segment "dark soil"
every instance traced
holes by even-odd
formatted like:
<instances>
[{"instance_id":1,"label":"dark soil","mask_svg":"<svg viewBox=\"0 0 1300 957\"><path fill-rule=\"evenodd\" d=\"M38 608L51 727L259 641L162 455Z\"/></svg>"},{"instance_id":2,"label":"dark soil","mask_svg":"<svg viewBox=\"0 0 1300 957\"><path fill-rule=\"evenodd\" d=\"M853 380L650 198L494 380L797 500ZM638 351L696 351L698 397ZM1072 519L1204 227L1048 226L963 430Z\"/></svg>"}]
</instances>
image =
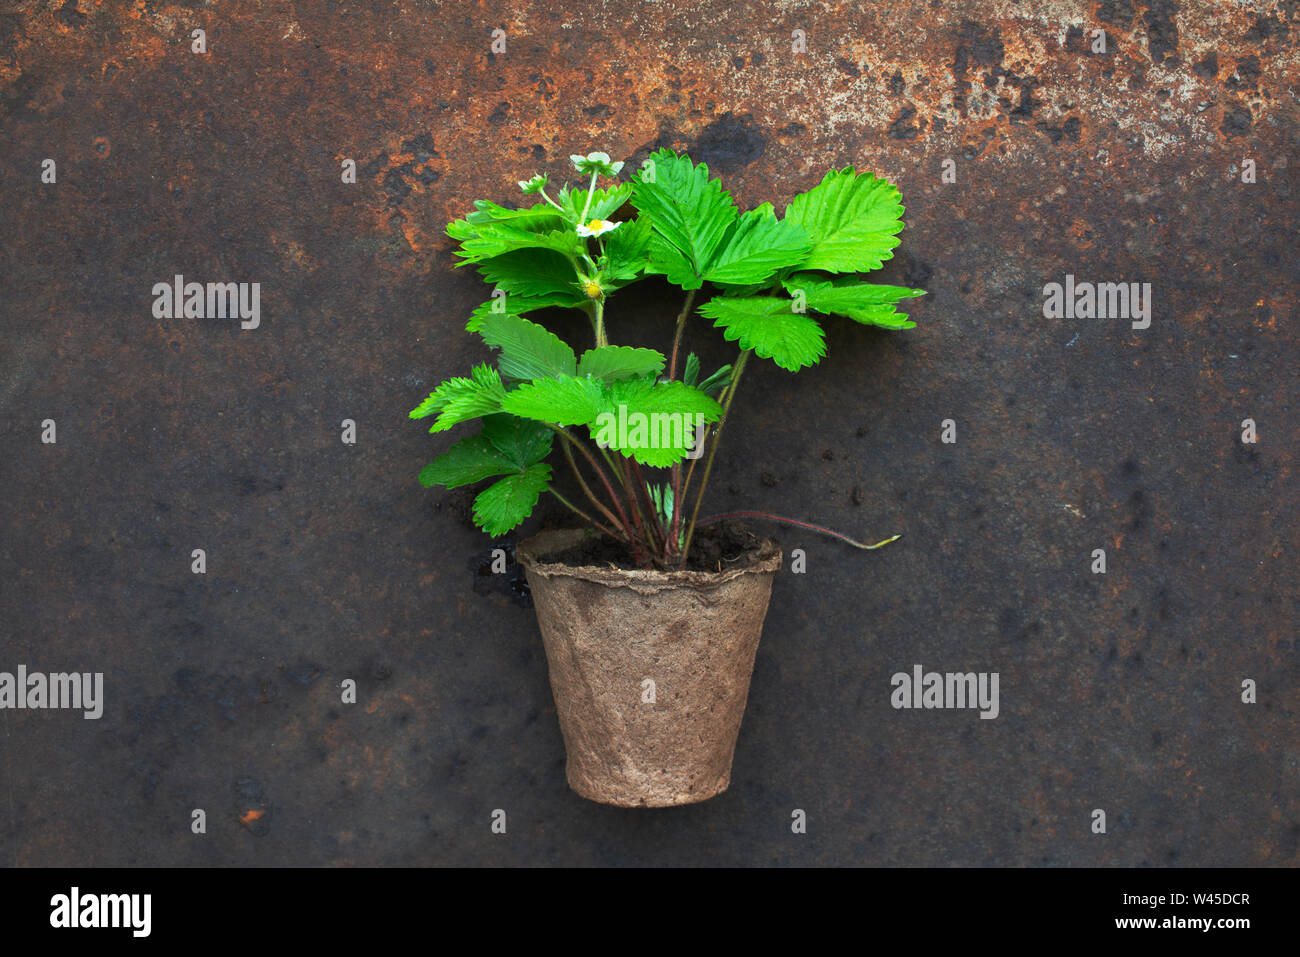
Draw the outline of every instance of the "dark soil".
<instances>
[{"instance_id":1,"label":"dark soil","mask_svg":"<svg viewBox=\"0 0 1300 957\"><path fill-rule=\"evenodd\" d=\"M720 523L697 529L692 540L686 570L716 572L753 563L761 548L761 539L743 524L731 522ZM579 545L548 557L549 561L572 566L589 565L603 567L611 565L624 569L635 569L639 567L633 560L629 547L604 535L592 535Z\"/></svg>"}]
</instances>

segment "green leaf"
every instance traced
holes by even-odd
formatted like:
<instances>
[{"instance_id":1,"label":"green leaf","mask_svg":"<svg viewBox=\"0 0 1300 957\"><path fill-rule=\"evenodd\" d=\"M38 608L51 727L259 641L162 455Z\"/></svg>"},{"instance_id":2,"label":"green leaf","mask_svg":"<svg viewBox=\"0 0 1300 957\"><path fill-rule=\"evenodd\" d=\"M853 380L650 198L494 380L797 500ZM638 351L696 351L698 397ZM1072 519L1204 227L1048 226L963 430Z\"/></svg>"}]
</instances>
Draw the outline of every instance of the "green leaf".
<instances>
[{"instance_id":1,"label":"green leaf","mask_svg":"<svg viewBox=\"0 0 1300 957\"><path fill-rule=\"evenodd\" d=\"M601 271L604 278L616 282L625 282L637 278L649 264L648 254L652 231L648 220L638 218L624 223L604 237L605 261Z\"/></svg>"},{"instance_id":2,"label":"green leaf","mask_svg":"<svg viewBox=\"0 0 1300 957\"><path fill-rule=\"evenodd\" d=\"M716 399L731 382L732 365L728 364L723 366L707 378L697 386L701 391Z\"/></svg>"},{"instance_id":3,"label":"green leaf","mask_svg":"<svg viewBox=\"0 0 1300 957\"><path fill-rule=\"evenodd\" d=\"M606 409L615 410L619 404L626 404L629 412L678 412L686 414L703 413L708 421L714 421L721 415L721 407L712 399L699 390L680 381L658 382L649 377L607 383L605 390Z\"/></svg>"},{"instance_id":4,"label":"green leaf","mask_svg":"<svg viewBox=\"0 0 1300 957\"><path fill-rule=\"evenodd\" d=\"M584 425L593 421L603 408L604 392L600 381L584 377L561 376L554 378L544 378L522 385L508 394L502 404L502 411L534 420L562 425Z\"/></svg>"},{"instance_id":5,"label":"green leaf","mask_svg":"<svg viewBox=\"0 0 1300 957\"><path fill-rule=\"evenodd\" d=\"M606 220L626 204L632 195L634 186L630 183L621 183L609 189L597 188L592 194L592 200L586 216L587 220L596 219ZM570 188L566 187L560 190L557 200L575 224L579 219L587 200L587 189L583 187Z\"/></svg>"},{"instance_id":6,"label":"green leaf","mask_svg":"<svg viewBox=\"0 0 1300 957\"><path fill-rule=\"evenodd\" d=\"M682 379L687 385L696 386L700 369L700 364L698 356L691 351L686 358Z\"/></svg>"},{"instance_id":7,"label":"green leaf","mask_svg":"<svg viewBox=\"0 0 1300 957\"><path fill-rule=\"evenodd\" d=\"M653 349L622 346L604 346L587 351L582 355L577 368L577 375L604 379L618 379L642 375L658 376L665 366L665 358L663 354Z\"/></svg>"},{"instance_id":8,"label":"green leaf","mask_svg":"<svg viewBox=\"0 0 1300 957\"><path fill-rule=\"evenodd\" d=\"M551 476L551 467L543 462L531 465L523 472L507 476L484 490L476 497L473 507L473 516L475 523L490 535L499 536L519 525L529 516L542 492L546 490Z\"/></svg>"},{"instance_id":9,"label":"green leaf","mask_svg":"<svg viewBox=\"0 0 1300 957\"><path fill-rule=\"evenodd\" d=\"M666 467L681 461L693 446L696 431L721 416L721 407L712 398L680 381L658 383L647 377L610 383L606 386L603 407L591 432L599 445L619 451L643 464L656 467Z\"/></svg>"},{"instance_id":10,"label":"green leaf","mask_svg":"<svg viewBox=\"0 0 1300 957\"><path fill-rule=\"evenodd\" d=\"M492 223L480 227L477 236L463 240L457 255L462 258L458 265L478 263L491 258L524 249L548 249L567 257L576 257L582 253L582 241L573 230L564 225L560 228L544 232L527 230L504 224Z\"/></svg>"},{"instance_id":11,"label":"green leaf","mask_svg":"<svg viewBox=\"0 0 1300 957\"><path fill-rule=\"evenodd\" d=\"M926 290L887 285L865 283L849 278L826 281L813 274L801 273L788 278L782 285L792 294L803 291L807 307L821 313L847 316L859 322L894 329L910 328L915 326L906 315L895 311L895 304L901 299L924 295Z\"/></svg>"},{"instance_id":12,"label":"green leaf","mask_svg":"<svg viewBox=\"0 0 1300 957\"><path fill-rule=\"evenodd\" d=\"M478 332L483 316L490 314L508 313L519 316L548 307L559 306L569 307L581 304L587 298L571 290L569 293L557 293L541 296L506 295L502 297L495 297L475 307L466 325L466 331Z\"/></svg>"},{"instance_id":13,"label":"green leaf","mask_svg":"<svg viewBox=\"0 0 1300 957\"><path fill-rule=\"evenodd\" d=\"M574 374L576 363L574 351L560 338L542 326L530 320L508 313L487 313L479 321L479 331L487 345L502 349L498 364L502 373L513 378L528 380Z\"/></svg>"},{"instance_id":14,"label":"green leaf","mask_svg":"<svg viewBox=\"0 0 1300 957\"><path fill-rule=\"evenodd\" d=\"M828 172L819 185L793 199L785 211L785 220L802 226L813 241L812 251L798 265L806 269L819 269L831 272L864 272L879 268L883 261L892 257L892 251L900 242L895 235L903 229L901 217L904 211L898 189L887 181L868 173L857 174L850 165L843 170Z\"/></svg>"},{"instance_id":15,"label":"green leaf","mask_svg":"<svg viewBox=\"0 0 1300 957\"><path fill-rule=\"evenodd\" d=\"M489 416L484 419L484 427L481 434L504 461L521 470L546 457L552 450L554 432L543 424L503 414Z\"/></svg>"},{"instance_id":16,"label":"green leaf","mask_svg":"<svg viewBox=\"0 0 1300 957\"><path fill-rule=\"evenodd\" d=\"M542 201L527 209L511 209L484 201L476 201L476 212L447 224L447 234L459 242L460 248L457 253L464 260L457 265L479 261L519 249L537 247L569 252L577 246L577 238L557 210Z\"/></svg>"},{"instance_id":17,"label":"green leaf","mask_svg":"<svg viewBox=\"0 0 1300 957\"><path fill-rule=\"evenodd\" d=\"M654 182L648 182L646 170L639 171L634 180L633 204L648 221L654 232L650 245L648 272L665 275L671 282L685 289L698 289L702 286L704 272L738 215L738 210L717 179L709 179L707 164L694 165L687 156L678 156L670 149L663 149L649 157L654 165Z\"/></svg>"},{"instance_id":18,"label":"green leaf","mask_svg":"<svg viewBox=\"0 0 1300 957\"><path fill-rule=\"evenodd\" d=\"M409 419L420 419L440 411L446 405L446 394L441 392L442 386L432 392L415 408L410 411L408 415Z\"/></svg>"},{"instance_id":19,"label":"green leaf","mask_svg":"<svg viewBox=\"0 0 1300 957\"><path fill-rule=\"evenodd\" d=\"M724 337L729 341L738 341L742 349L753 350L758 356L771 359L779 366L791 371L817 363L825 353L824 333L819 324L807 315L791 312L792 301L783 298L767 297L733 298L715 297L700 307L700 314L716 320L713 326L724 329Z\"/></svg>"},{"instance_id":20,"label":"green leaf","mask_svg":"<svg viewBox=\"0 0 1300 957\"><path fill-rule=\"evenodd\" d=\"M452 489L497 476L507 476L483 491L475 500L474 517L476 523L493 535L498 535L516 526L530 513L550 477L550 466L540 462L551 450L552 432L544 426L506 415L491 415L485 419L483 430L477 435L460 440L449 450L421 471L419 478L426 487L438 483Z\"/></svg>"},{"instance_id":21,"label":"green leaf","mask_svg":"<svg viewBox=\"0 0 1300 957\"><path fill-rule=\"evenodd\" d=\"M671 520L673 512L674 494L672 486L667 483L654 483L646 482L647 492L657 514L666 527Z\"/></svg>"},{"instance_id":22,"label":"green leaf","mask_svg":"<svg viewBox=\"0 0 1300 957\"><path fill-rule=\"evenodd\" d=\"M811 239L801 227L792 222L777 220L770 203L765 203L757 208L742 214L704 273L704 278L716 283L753 284L764 282L782 268L798 264L807 256L812 247Z\"/></svg>"},{"instance_id":23,"label":"green leaf","mask_svg":"<svg viewBox=\"0 0 1300 957\"><path fill-rule=\"evenodd\" d=\"M517 471L513 464L505 460L483 434L462 438L445 453L424 467L419 475L419 481L427 487L437 484L452 488L475 483L484 479Z\"/></svg>"},{"instance_id":24,"label":"green leaf","mask_svg":"<svg viewBox=\"0 0 1300 957\"><path fill-rule=\"evenodd\" d=\"M541 297L562 294L573 297L578 291L572 263L562 255L550 249L521 249L478 262L477 268L488 284L505 290L508 294L529 297Z\"/></svg>"},{"instance_id":25,"label":"green leaf","mask_svg":"<svg viewBox=\"0 0 1300 957\"><path fill-rule=\"evenodd\" d=\"M651 237L648 254L648 263L644 270L647 275L662 275L671 283L685 290L702 288L703 279L687 259L658 233L654 233Z\"/></svg>"},{"instance_id":26,"label":"green leaf","mask_svg":"<svg viewBox=\"0 0 1300 957\"><path fill-rule=\"evenodd\" d=\"M681 382L657 383L651 375L607 382L589 378L565 377L542 379L523 385L508 394L502 408L511 414L564 426L601 424L591 432L608 447L618 450L644 464L662 467L680 461L689 449L697 413L705 423L716 421L722 408L708 395ZM622 436L617 433L620 422L631 428ZM637 432L638 415L644 417Z\"/></svg>"},{"instance_id":27,"label":"green leaf","mask_svg":"<svg viewBox=\"0 0 1300 957\"><path fill-rule=\"evenodd\" d=\"M540 201L528 208L518 209L509 208L487 201L479 200L474 203L476 210L465 217L448 223L447 234L458 240L475 237L486 226L493 224L504 224L524 229L547 230L558 228L563 222L560 212L547 203Z\"/></svg>"},{"instance_id":28,"label":"green leaf","mask_svg":"<svg viewBox=\"0 0 1300 957\"><path fill-rule=\"evenodd\" d=\"M764 283L738 285L726 283L715 282L722 294L729 298L746 298L766 293L769 288L769 283Z\"/></svg>"},{"instance_id":29,"label":"green leaf","mask_svg":"<svg viewBox=\"0 0 1300 957\"><path fill-rule=\"evenodd\" d=\"M455 377L444 382L408 415L413 419L423 418L436 412L440 413L430 432L444 431L461 422L500 411L501 403L506 397L506 392L496 369L485 364L474 367L469 378Z\"/></svg>"},{"instance_id":30,"label":"green leaf","mask_svg":"<svg viewBox=\"0 0 1300 957\"><path fill-rule=\"evenodd\" d=\"M454 378L447 381L436 391L443 392L445 400L430 432L445 431L462 422L500 411L500 405L506 393L497 370L485 364L472 368L470 378Z\"/></svg>"},{"instance_id":31,"label":"green leaf","mask_svg":"<svg viewBox=\"0 0 1300 957\"><path fill-rule=\"evenodd\" d=\"M471 484L494 476L523 474L551 451L553 433L543 425L506 415L493 415L485 418L483 430L479 434L461 439L445 453L426 466L419 475L420 482L427 487L438 484L453 488Z\"/></svg>"}]
</instances>

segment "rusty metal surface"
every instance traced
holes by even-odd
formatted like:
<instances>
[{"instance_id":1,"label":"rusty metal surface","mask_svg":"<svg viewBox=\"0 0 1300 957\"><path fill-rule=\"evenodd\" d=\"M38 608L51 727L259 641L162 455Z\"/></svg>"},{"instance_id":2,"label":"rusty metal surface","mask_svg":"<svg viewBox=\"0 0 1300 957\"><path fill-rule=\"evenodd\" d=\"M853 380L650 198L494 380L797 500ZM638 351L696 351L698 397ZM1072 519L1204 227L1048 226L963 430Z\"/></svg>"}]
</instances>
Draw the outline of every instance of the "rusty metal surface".
<instances>
[{"instance_id":1,"label":"rusty metal surface","mask_svg":"<svg viewBox=\"0 0 1300 957\"><path fill-rule=\"evenodd\" d=\"M1300 12L1296 2L967 2L559 5L90 2L10 2L0 13L0 186L7 229L0 262L4 510L0 518L0 669L104 671L107 705L99 722L61 711L0 711L0 863L9 864L563 864L1294 865L1300 862L1296 636L1296 169ZM902 334L829 322L827 359L796 377L765 364L749 374L713 483L717 507L770 509L902 541L870 556L780 531L782 547L807 549L808 574L778 576L727 794L700 806L638 813L589 804L570 792L537 626L513 579L480 574L489 541L468 524L465 495L423 491L414 474L441 445L404 416L432 384L484 355L462 322L484 293L476 276L453 270L441 227L476 198L508 199L525 173L563 177L569 153L598 148L634 162L659 145L685 147L723 173L739 203L785 202L834 165L875 169L901 185L909 227L884 279L928 288ZM1001 715L891 709L889 676L913 666L1001 673ZM1042 287L1065 277L1153 283L1153 324L1042 318ZM262 324L153 317L151 286L173 277L262 283ZM663 346L677 302L664 291L610 306L615 337ZM358 704L340 704L339 683L358 682ZM190 574L193 548L207 550L207 575ZM1107 810L1108 834L1090 833L1092 809ZM191 834L192 809L207 810L208 834ZM1096 547L1108 550L1107 575L1088 570ZM342 419L356 420L357 445L339 442ZM808 834L790 833L794 808L807 810ZM1239 441L1244 418L1258 422L1258 444ZM57 421L57 445L40 443L42 420ZM357 160L357 184L339 182L344 158ZM57 183L40 183L42 159L57 160ZM1258 704L1241 703L1242 680L1258 682ZM190 52L192 29L206 30L209 52ZM940 443L941 420L957 423L957 444ZM496 808L509 814L506 836L488 828ZM1092 30L1107 30L1107 53L1092 53ZM494 28L506 30L506 53L489 50Z\"/></svg>"}]
</instances>

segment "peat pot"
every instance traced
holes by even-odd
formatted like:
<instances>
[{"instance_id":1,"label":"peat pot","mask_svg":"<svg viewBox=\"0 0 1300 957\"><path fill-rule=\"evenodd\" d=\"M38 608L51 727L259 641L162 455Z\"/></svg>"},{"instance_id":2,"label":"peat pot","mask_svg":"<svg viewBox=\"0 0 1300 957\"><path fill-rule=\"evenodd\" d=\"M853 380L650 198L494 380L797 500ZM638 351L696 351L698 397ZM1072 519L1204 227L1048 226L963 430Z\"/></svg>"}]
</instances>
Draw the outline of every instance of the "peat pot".
<instances>
[{"instance_id":1,"label":"peat pot","mask_svg":"<svg viewBox=\"0 0 1300 957\"><path fill-rule=\"evenodd\" d=\"M581 530L546 531L522 543L517 551L534 599L567 756L567 780L572 789L589 800L625 807L661 807L705 801L726 789L772 583L783 557L774 542L759 538L751 563L717 572L637 570L560 564L548 559L582 542Z\"/></svg>"}]
</instances>

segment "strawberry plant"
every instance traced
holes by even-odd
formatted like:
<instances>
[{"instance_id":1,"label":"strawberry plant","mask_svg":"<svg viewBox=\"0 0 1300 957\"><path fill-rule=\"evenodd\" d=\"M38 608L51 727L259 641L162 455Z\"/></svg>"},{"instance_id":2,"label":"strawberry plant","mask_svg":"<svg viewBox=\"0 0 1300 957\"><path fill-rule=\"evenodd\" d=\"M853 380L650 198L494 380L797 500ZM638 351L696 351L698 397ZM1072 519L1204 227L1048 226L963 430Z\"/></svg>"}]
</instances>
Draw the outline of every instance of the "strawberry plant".
<instances>
[{"instance_id":1,"label":"strawberry plant","mask_svg":"<svg viewBox=\"0 0 1300 957\"><path fill-rule=\"evenodd\" d=\"M590 526L626 545L639 567L684 568L696 528L735 515L766 518L824 532L861 548L876 548L895 538L870 546L829 529L768 513L740 512L700 519L700 509L725 423L748 363L756 356L792 372L817 363L826 352L821 317L836 316L894 330L915 325L896 306L924 290L865 282L861 277L890 258L903 226L899 191L888 181L850 167L829 171L817 186L793 198L779 218L770 202L742 212L705 165L666 149L653 153L631 179L619 180L623 165L600 151L570 158L586 182L548 194L548 178L540 174L518 184L532 204L513 208L479 200L473 212L447 226L461 264L475 267L494 292L472 312L466 327L497 351L496 365L482 364L441 384L409 414L412 419L433 417L432 433L481 418L481 431L459 441L420 472L421 483L452 488L494 479L474 500L473 519L489 535L500 536L524 522L544 492L552 495ZM686 293L668 351L609 342L607 307L627 286L660 275ZM683 335L693 312L706 319L740 350L735 361L705 375L694 352L682 355ZM592 342L582 353L528 316L550 306L580 310L590 320ZM556 451L583 495L576 503L557 490L550 461ZM708 283L714 293L696 309L695 300Z\"/></svg>"}]
</instances>

